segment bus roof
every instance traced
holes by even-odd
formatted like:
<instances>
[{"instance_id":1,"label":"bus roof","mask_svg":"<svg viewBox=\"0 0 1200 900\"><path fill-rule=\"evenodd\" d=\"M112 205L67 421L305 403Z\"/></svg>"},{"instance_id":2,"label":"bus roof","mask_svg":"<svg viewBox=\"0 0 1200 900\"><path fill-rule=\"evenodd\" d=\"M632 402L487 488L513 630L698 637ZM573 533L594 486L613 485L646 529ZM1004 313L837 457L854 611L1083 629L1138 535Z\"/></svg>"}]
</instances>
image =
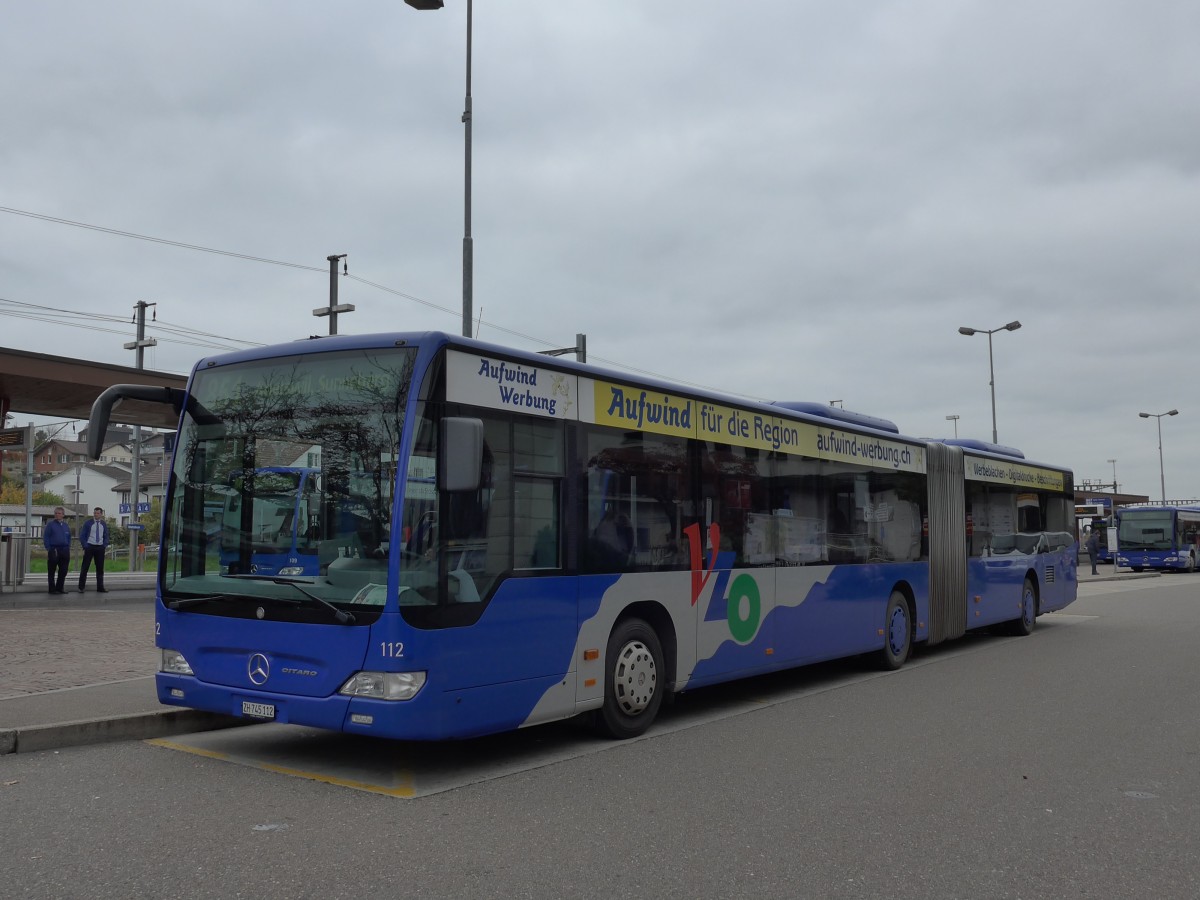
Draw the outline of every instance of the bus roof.
<instances>
[{"instance_id":1,"label":"bus roof","mask_svg":"<svg viewBox=\"0 0 1200 900\"><path fill-rule=\"evenodd\" d=\"M1159 502L1144 502L1125 504L1117 509L1117 513L1128 511L1175 511L1180 510L1196 512L1200 512L1200 501L1194 500L1184 500L1176 501L1172 500L1165 503Z\"/></svg>"},{"instance_id":2,"label":"bus roof","mask_svg":"<svg viewBox=\"0 0 1200 900\"><path fill-rule=\"evenodd\" d=\"M201 358L195 365L194 372L210 367L299 354L408 346L440 349L447 346L469 352L476 352L502 357L540 367L574 372L588 377L627 382L673 394L751 409L766 415L775 415L819 425L834 423L858 432L896 438L918 445L935 442L1001 458L1026 460L1019 449L968 439L931 439L903 435L894 423L886 419L813 402L793 401L768 401L727 394L688 384L673 383L654 376L602 367L437 331L395 332L356 335L313 336L289 342ZM1066 472L1070 470L1063 466L1031 463Z\"/></svg>"},{"instance_id":3,"label":"bus roof","mask_svg":"<svg viewBox=\"0 0 1200 900\"><path fill-rule=\"evenodd\" d=\"M1021 459L1025 459L1024 453L1018 449L975 439L944 439L938 442L953 446L959 446L965 449L976 450L991 454Z\"/></svg>"}]
</instances>

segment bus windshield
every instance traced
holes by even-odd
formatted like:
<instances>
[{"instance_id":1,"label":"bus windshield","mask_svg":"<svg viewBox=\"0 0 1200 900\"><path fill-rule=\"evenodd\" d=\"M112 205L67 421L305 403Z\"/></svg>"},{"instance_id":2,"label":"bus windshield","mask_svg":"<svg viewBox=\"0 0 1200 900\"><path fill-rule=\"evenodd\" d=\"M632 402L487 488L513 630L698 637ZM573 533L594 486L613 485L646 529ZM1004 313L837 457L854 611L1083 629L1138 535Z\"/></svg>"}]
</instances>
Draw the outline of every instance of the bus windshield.
<instances>
[{"instance_id":1,"label":"bus windshield","mask_svg":"<svg viewBox=\"0 0 1200 900\"><path fill-rule=\"evenodd\" d=\"M162 542L167 554L163 584L164 598L213 597L221 600L278 598L295 603L316 597L315 603L382 606L391 534L391 512L399 446L415 362L415 349L390 349L335 352L260 360L199 370L194 377L179 436Z\"/></svg>"},{"instance_id":2,"label":"bus windshield","mask_svg":"<svg viewBox=\"0 0 1200 900\"><path fill-rule=\"evenodd\" d=\"M1156 510L1136 511L1124 510L1120 515L1119 524L1118 543L1120 548L1127 551L1144 550L1172 550L1173 518L1171 510Z\"/></svg>"}]
</instances>

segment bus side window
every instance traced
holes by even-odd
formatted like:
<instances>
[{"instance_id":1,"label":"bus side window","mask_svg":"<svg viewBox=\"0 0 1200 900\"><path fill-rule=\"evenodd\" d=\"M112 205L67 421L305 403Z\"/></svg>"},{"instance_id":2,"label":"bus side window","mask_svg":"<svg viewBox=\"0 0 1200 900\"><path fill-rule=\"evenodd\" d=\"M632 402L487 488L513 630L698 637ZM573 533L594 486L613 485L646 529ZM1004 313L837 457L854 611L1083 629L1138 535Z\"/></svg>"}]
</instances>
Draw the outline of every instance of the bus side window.
<instances>
[{"instance_id":1,"label":"bus side window","mask_svg":"<svg viewBox=\"0 0 1200 900\"><path fill-rule=\"evenodd\" d=\"M561 422L519 419L513 423L513 539L513 569L556 569L561 567L561 485L565 470L565 430Z\"/></svg>"},{"instance_id":2,"label":"bus side window","mask_svg":"<svg viewBox=\"0 0 1200 900\"><path fill-rule=\"evenodd\" d=\"M581 560L582 570L591 573L683 569L690 565L684 530L694 505L691 495L691 458L687 439L598 428L586 433L586 528Z\"/></svg>"}]
</instances>

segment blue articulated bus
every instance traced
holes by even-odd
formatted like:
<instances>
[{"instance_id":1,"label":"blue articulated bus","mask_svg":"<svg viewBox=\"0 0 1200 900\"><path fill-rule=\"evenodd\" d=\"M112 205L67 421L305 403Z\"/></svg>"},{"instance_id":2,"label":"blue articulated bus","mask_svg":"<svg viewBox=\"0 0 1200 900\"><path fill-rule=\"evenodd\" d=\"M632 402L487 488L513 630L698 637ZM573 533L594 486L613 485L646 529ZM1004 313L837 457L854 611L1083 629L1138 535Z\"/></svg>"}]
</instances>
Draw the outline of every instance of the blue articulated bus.
<instances>
[{"instance_id":1,"label":"blue articulated bus","mask_svg":"<svg viewBox=\"0 0 1200 900\"><path fill-rule=\"evenodd\" d=\"M1200 504L1159 505L1142 504L1123 507L1117 510L1117 565L1130 568L1139 572L1146 568L1190 572L1194 572L1200 562Z\"/></svg>"},{"instance_id":2,"label":"blue articulated bus","mask_svg":"<svg viewBox=\"0 0 1200 900\"><path fill-rule=\"evenodd\" d=\"M111 387L95 402L89 434L98 435L120 399L171 403L180 416L164 517L157 604L158 696L166 704L389 738L464 738L585 714L608 736L631 737L646 731L669 693L841 657L869 654L888 670L903 666L915 644L933 645L986 626L1028 635L1040 614L1072 603L1077 585L1072 473L989 443L905 438L891 422L818 404L746 401L438 333L322 338L201 359L183 391L132 385ZM316 571L261 573L242 567L253 555L253 535L234 535L244 547L242 563L232 568L207 536L206 510L224 507L230 484L301 451L318 466L306 513ZM225 520L235 530L255 527L249 515Z\"/></svg>"}]
</instances>

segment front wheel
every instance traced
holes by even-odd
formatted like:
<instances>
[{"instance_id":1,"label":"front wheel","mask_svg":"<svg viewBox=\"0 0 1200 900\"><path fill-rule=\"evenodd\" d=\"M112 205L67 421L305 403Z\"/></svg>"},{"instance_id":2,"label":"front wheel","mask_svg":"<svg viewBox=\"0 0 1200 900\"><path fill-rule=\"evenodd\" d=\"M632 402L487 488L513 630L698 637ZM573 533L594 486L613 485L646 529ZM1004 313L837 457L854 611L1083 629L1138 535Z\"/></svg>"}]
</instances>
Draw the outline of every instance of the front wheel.
<instances>
[{"instance_id":1,"label":"front wheel","mask_svg":"<svg viewBox=\"0 0 1200 900\"><path fill-rule=\"evenodd\" d=\"M912 621L906 597L899 591L894 590L890 596L885 618L884 631L885 643L877 658L880 668L887 670L896 670L902 667L910 655L912 644Z\"/></svg>"},{"instance_id":2,"label":"front wheel","mask_svg":"<svg viewBox=\"0 0 1200 900\"><path fill-rule=\"evenodd\" d=\"M649 624L639 619L626 619L616 626L609 638L605 660L606 670L604 701L596 721L599 730L608 737L626 739L643 734L653 722L661 706L666 682L663 676L662 650L657 634Z\"/></svg>"},{"instance_id":3,"label":"front wheel","mask_svg":"<svg viewBox=\"0 0 1200 900\"><path fill-rule=\"evenodd\" d=\"M1006 633L1016 636L1028 636L1034 631L1037 613L1037 597L1032 581L1027 578L1023 585L1020 602L1020 615L1006 624Z\"/></svg>"}]
</instances>

